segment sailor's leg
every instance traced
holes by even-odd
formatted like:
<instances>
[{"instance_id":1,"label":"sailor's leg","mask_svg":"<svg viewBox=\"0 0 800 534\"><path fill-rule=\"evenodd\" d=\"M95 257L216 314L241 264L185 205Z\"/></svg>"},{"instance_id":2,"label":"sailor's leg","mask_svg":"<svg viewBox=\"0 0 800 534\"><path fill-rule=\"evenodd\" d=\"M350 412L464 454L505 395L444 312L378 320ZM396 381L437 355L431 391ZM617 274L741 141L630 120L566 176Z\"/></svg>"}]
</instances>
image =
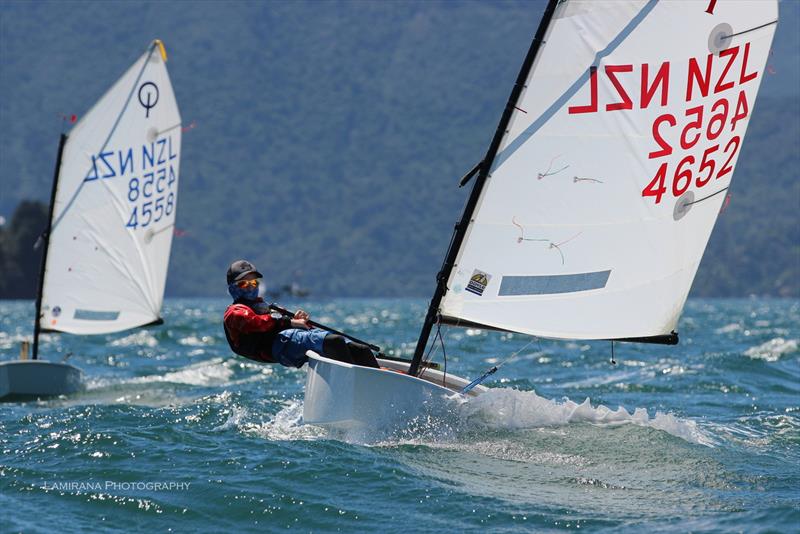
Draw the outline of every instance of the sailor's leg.
<instances>
[{"instance_id":1,"label":"sailor's leg","mask_svg":"<svg viewBox=\"0 0 800 534\"><path fill-rule=\"evenodd\" d=\"M354 362L345 340L342 336L335 334L329 334L324 337L323 348L324 356L336 360L352 364Z\"/></svg>"},{"instance_id":2,"label":"sailor's leg","mask_svg":"<svg viewBox=\"0 0 800 534\"><path fill-rule=\"evenodd\" d=\"M313 329L309 330L301 329L288 329L278 333L273 343L272 350L273 358L279 363L285 366L290 366L299 368L307 362L308 358L305 352L312 350L321 354L324 352L324 340L327 336L327 332L319 329Z\"/></svg>"},{"instance_id":3,"label":"sailor's leg","mask_svg":"<svg viewBox=\"0 0 800 534\"><path fill-rule=\"evenodd\" d=\"M360 343L351 341L347 344L351 357L356 365L378 368L380 367L373 353L369 347Z\"/></svg>"}]
</instances>

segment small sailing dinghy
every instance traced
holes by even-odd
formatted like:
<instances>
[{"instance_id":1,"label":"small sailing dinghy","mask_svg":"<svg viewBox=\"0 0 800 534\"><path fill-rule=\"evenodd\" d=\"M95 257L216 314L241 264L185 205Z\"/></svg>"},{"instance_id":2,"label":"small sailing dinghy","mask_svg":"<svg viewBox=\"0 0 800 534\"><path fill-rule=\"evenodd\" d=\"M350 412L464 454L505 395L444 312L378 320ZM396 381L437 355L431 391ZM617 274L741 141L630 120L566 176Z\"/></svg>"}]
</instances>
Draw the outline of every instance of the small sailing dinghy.
<instances>
[{"instance_id":1,"label":"small sailing dinghy","mask_svg":"<svg viewBox=\"0 0 800 534\"><path fill-rule=\"evenodd\" d=\"M355 367L311 354L304 405L304 422L336 428L371 428L406 421L463 388L467 381L427 369L424 357L433 325L487 328L558 339L602 340L676 344L678 320L718 214L722 209L760 85L778 18L778 0L549 0L485 158L461 181L462 186L475 175L474 186L454 231L411 363L382 362L408 374Z\"/></svg>"},{"instance_id":2,"label":"small sailing dinghy","mask_svg":"<svg viewBox=\"0 0 800 534\"><path fill-rule=\"evenodd\" d=\"M81 335L111 333L159 323L176 213L181 141L181 119L166 67L167 56L163 43L157 39L76 124L68 135L61 135L51 196L48 226L43 235L43 254L36 304L32 359L27 359L27 344L22 345L21 360L0 362L0 400L32 398L73 393L82 387L81 371L72 365L38 359L41 332L62 332Z\"/></svg>"}]
</instances>

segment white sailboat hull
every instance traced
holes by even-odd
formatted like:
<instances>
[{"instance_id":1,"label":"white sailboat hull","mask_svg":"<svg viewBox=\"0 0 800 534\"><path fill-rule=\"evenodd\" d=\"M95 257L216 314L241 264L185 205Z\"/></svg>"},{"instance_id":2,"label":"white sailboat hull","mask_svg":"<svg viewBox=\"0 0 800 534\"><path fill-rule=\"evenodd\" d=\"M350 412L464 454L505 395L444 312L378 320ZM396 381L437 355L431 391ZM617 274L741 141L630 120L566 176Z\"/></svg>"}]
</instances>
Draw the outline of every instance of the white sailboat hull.
<instances>
[{"instance_id":1,"label":"white sailboat hull","mask_svg":"<svg viewBox=\"0 0 800 534\"><path fill-rule=\"evenodd\" d=\"M466 379L426 368L420 379L397 371L408 371L408 363L385 360L378 360L383 369L370 368L348 364L330 359L309 351L309 357L303 416L304 423L342 431L379 431L396 429L422 416L435 414L439 418L453 406L453 396L469 383ZM478 386L469 392L470 396L478 395L487 388Z\"/></svg>"},{"instance_id":2,"label":"white sailboat hull","mask_svg":"<svg viewBox=\"0 0 800 534\"><path fill-rule=\"evenodd\" d=\"M41 360L18 360L12 361L0 362L0 401L20 400L63 395L74 393L81 390L83 386L82 372L77 368L68 364L52 362Z\"/></svg>"}]
</instances>

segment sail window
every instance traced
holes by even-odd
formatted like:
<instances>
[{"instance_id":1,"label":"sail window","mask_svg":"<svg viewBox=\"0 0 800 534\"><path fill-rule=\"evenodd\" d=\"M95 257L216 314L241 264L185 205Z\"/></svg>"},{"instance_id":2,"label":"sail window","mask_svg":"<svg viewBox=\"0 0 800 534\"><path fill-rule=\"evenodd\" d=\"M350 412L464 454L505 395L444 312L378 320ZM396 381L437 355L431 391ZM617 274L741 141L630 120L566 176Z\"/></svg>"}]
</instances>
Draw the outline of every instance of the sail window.
<instances>
[{"instance_id":1,"label":"sail window","mask_svg":"<svg viewBox=\"0 0 800 534\"><path fill-rule=\"evenodd\" d=\"M610 270L603 271L562 275L516 276L503 276L498 296L539 295L569 293L604 288L610 275Z\"/></svg>"},{"instance_id":2,"label":"sail window","mask_svg":"<svg viewBox=\"0 0 800 534\"><path fill-rule=\"evenodd\" d=\"M104 321L114 321L118 319L120 312L118 311L102 311L90 310L76 309L73 318L77 320Z\"/></svg>"}]
</instances>

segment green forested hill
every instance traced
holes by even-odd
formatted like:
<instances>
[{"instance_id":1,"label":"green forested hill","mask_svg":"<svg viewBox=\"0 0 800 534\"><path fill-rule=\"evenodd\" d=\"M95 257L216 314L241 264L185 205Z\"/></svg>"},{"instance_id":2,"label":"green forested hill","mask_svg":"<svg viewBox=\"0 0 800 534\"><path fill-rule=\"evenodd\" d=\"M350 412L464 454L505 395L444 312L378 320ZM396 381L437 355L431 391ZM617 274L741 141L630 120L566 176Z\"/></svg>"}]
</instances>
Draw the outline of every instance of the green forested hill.
<instances>
[{"instance_id":1,"label":"green forested hill","mask_svg":"<svg viewBox=\"0 0 800 534\"><path fill-rule=\"evenodd\" d=\"M761 295L800 296L800 161L800 99L793 97L759 99L737 165L736 174L732 183L730 204L719 218L693 287L693 294L698 296Z\"/></svg>"},{"instance_id":2,"label":"green forested hill","mask_svg":"<svg viewBox=\"0 0 800 534\"><path fill-rule=\"evenodd\" d=\"M155 36L165 40L170 55L169 67L185 125L196 121L197 127L184 135L178 226L185 234L175 239L167 293L175 295L219 295L224 292L223 271L239 255L253 259L276 285L296 278L318 295L429 295L435 276L467 192L456 187L458 178L483 156L541 13L542 2L68 2L6 2L0 3L0 210L7 220L21 199L47 200L62 113L83 113ZM798 184L800 129L799 2L785 3L771 62L775 74L766 76L734 178L731 203L719 221L693 291L699 295L800 295L800 229Z\"/></svg>"}]
</instances>

